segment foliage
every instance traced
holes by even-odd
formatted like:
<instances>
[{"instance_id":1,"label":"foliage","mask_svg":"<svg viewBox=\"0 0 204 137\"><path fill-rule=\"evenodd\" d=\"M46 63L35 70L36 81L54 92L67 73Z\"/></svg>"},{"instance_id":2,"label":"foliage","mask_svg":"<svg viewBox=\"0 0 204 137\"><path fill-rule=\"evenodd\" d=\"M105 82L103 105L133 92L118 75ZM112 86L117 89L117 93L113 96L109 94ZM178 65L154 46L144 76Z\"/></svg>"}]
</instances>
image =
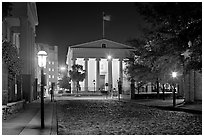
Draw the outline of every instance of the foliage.
<instances>
[{"instance_id":1,"label":"foliage","mask_svg":"<svg viewBox=\"0 0 204 137\"><path fill-rule=\"evenodd\" d=\"M69 71L69 74L72 81L77 83L76 87L77 85L77 91L78 93L79 85L79 81L83 81L84 80L86 75L85 70L83 70L83 66L81 65L76 64L72 66L72 70Z\"/></svg>"},{"instance_id":2,"label":"foliage","mask_svg":"<svg viewBox=\"0 0 204 137\"><path fill-rule=\"evenodd\" d=\"M19 56L18 55L16 46L13 45L9 42L5 41L2 45L2 57L5 63L7 64L9 73L10 74L9 77L10 79L14 79L15 77L15 75L20 75L21 73L22 66L22 62Z\"/></svg>"},{"instance_id":3,"label":"foliage","mask_svg":"<svg viewBox=\"0 0 204 137\"><path fill-rule=\"evenodd\" d=\"M139 38L128 41L136 49L133 53L132 58L128 62L128 67L126 68L126 72L130 77L134 77L138 81L153 81L157 79L164 83L170 81L170 77L171 71L179 71L179 73L186 73L192 69L201 71L202 67L202 39L201 41L202 33L202 3L183 3L167 2L169 3L161 2L155 3L137 3L135 4L139 12L149 24L150 28L148 31L146 28L144 36ZM188 51L189 53L187 56L183 54Z\"/></svg>"},{"instance_id":4,"label":"foliage","mask_svg":"<svg viewBox=\"0 0 204 137\"><path fill-rule=\"evenodd\" d=\"M59 81L59 87L61 88L70 89L70 85L71 86L69 82L70 82L71 79L67 76L65 76L67 75L63 76L62 80Z\"/></svg>"},{"instance_id":5,"label":"foliage","mask_svg":"<svg viewBox=\"0 0 204 137\"><path fill-rule=\"evenodd\" d=\"M185 64L184 67L184 72L188 71L192 69L201 71L202 65L202 39L201 41L202 33L202 3L196 2L189 2L191 3L185 2L158 2L156 3L143 3L137 4L137 8L139 12L144 16L147 21L151 24L152 28L146 35L146 41L151 41L151 46L157 49L158 48L164 51L160 52L159 50L157 53L162 53L163 55L176 56L178 59L176 63L181 63ZM188 49L191 53L189 58L183 57L180 55ZM187 44L191 41L191 45Z\"/></svg>"}]
</instances>

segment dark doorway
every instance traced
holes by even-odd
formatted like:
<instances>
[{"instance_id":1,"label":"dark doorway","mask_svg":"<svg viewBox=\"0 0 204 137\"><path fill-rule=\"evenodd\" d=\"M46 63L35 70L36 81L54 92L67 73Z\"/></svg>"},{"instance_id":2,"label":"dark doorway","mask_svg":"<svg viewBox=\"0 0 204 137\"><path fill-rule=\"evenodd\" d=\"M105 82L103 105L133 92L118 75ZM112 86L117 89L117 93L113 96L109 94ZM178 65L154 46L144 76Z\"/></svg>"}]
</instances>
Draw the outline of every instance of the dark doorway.
<instances>
[{"instance_id":1,"label":"dark doorway","mask_svg":"<svg viewBox=\"0 0 204 137\"><path fill-rule=\"evenodd\" d=\"M105 90L105 75L100 75L100 82L99 80L100 84L98 85L100 85L100 89L103 90Z\"/></svg>"}]
</instances>

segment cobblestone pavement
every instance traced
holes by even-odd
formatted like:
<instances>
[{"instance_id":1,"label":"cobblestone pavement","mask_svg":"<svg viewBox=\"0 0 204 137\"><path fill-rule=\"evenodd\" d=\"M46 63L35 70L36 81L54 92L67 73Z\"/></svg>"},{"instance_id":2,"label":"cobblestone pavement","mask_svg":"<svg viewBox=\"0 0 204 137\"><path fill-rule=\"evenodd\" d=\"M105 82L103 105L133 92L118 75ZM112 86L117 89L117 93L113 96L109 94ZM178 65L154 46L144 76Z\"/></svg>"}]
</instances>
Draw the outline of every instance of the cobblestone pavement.
<instances>
[{"instance_id":1,"label":"cobblestone pavement","mask_svg":"<svg viewBox=\"0 0 204 137\"><path fill-rule=\"evenodd\" d=\"M58 100L57 104L58 112L58 134L63 135L67 134L68 135L72 134L77 135L140 135L176 135L192 135L190 134L198 135L202 134L202 114L194 114L183 112L162 110L145 106L140 105L129 102L123 102L115 100Z\"/></svg>"}]
</instances>

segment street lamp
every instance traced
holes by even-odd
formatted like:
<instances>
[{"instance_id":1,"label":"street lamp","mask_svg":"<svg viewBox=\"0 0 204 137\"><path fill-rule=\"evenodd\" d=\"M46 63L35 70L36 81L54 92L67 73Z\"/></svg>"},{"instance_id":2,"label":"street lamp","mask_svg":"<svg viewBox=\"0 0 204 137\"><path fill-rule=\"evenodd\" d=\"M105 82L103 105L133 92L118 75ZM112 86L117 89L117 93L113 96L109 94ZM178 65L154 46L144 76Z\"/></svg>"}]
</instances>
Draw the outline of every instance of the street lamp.
<instances>
[{"instance_id":1,"label":"street lamp","mask_svg":"<svg viewBox=\"0 0 204 137\"><path fill-rule=\"evenodd\" d=\"M62 66L60 68L61 71L65 71L66 69L66 67Z\"/></svg>"},{"instance_id":2,"label":"street lamp","mask_svg":"<svg viewBox=\"0 0 204 137\"><path fill-rule=\"evenodd\" d=\"M175 95L176 89L175 88L176 84L174 84L173 87L173 107L177 106L176 105L176 93ZM172 72L173 81L177 76L177 72Z\"/></svg>"},{"instance_id":3,"label":"street lamp","mask_svg":"<svg viewBox=\"0 0 204 137\"><path fill-rule=\"evenodd\" d=\"M175 78L177 77L177 72L172 72L172 77Z\"/></svg>"},{"instance_id":4,"label":"street lamp","mask_svg":"<svg viewBox=\"0 0 204 137\"><path fill-rule=\"evenodd\" d=\"M43 73L44 70L42 69L46 67L46 61L47 53L44 51L39 51L38 54L38 64L41 69L41 128L44 128L44 71Z\"/></svg>"},{"instance_id":5,"label":"street lamp","mask_svg":"<svg viewBox=\"0 0 204 137\"><path fill-rule=\"evenodd\" d=\"M108 56L109 61L112 57L111 55L108 55Z\"/></svg>"}]
</instances>

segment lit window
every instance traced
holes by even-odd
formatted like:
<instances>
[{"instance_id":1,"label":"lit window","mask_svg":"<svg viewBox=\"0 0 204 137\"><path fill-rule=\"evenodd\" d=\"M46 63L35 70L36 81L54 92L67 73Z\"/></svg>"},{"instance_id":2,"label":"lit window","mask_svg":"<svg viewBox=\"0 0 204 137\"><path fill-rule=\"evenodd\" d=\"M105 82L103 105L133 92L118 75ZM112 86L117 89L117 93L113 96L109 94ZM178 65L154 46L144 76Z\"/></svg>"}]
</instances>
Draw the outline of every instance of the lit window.
<instances>
[{"instance_id":1,"label":"lit window","mask_svg":"<svg viewBox=\"0 0 204 137\"><path fill-rule=\"evenodd\" d=\"M51 70L54 71L54 69Z\"/></svg>"},{"instance_id":2,"label":"lit window","mask_svg":"<svg viewBox=\"0 0 204 137\"><path fill-rule=\"evenodd\" d=\"M51 71L50 67L49 70L50 71Z\"/></svg>"},{"instance_id":3,"label":"lit window","mask_svg":"<svg viewBox=\"0 0 204 137\"><path fill-rule=\"evenodd\" d=\"M49 82L49 86L51 86L51 82Z\"/></svg>"},{"instance_id":4,"label":"lit window","mask_svg":"<svg viewBox=\"0 0 204 137\"><path fill-rule=\"evenodd\" d=\"M54 65L54 62L51 63Z\"/></svg>"},{"instance_id":5,"label":"lit window","mask_svg":"<svg viewBox=\"0 0 204 137\"><path fill-rule=\"evenodd\" d=\"M52 75L52 78L54 78L54 75Z\"/></svg>"},{"instance_id":6,"label":"lit window","mask_svg":"<svg viewBox=\"0 0 204 137\"><path fill-rule=\"evenodd\" d=\"M50 64L52 62L49 61L48 63Z\"/></svg>"},{"instance_id":7,"label":"lit window","mask_svg":"<svg viewBox=\"0 0 204 137\"><path fill-rule=\"evenodd\" d=\"M49 78L51 78L51 75L49 75Z\"/></svg>"}]
</instances>

